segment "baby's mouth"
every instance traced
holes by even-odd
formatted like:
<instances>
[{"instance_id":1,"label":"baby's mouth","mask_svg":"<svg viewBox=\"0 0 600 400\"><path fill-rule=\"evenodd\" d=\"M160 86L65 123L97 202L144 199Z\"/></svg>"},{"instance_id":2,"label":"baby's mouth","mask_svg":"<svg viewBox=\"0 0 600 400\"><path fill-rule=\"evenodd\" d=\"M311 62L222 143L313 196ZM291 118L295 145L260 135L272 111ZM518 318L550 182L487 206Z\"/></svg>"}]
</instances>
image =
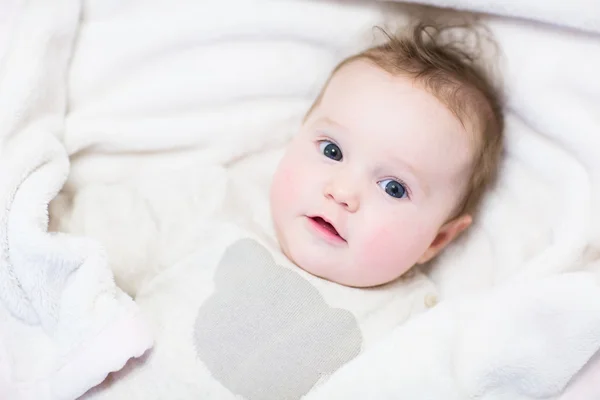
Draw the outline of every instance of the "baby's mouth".
<instances>
[{"instance_id":1,"label":"baby's mouth","mask_svg":"<svg viewBox=\"0 0 600 400\"><path fill-rule=\"evenodd\" d=\"M310 221L311 220L317 225L324 231L330 234L331 236L336 237L340 240L345 241L345 239L341 236L333 225L321 217L317 216L309 217Z\"/></svg>"}]
</instances>

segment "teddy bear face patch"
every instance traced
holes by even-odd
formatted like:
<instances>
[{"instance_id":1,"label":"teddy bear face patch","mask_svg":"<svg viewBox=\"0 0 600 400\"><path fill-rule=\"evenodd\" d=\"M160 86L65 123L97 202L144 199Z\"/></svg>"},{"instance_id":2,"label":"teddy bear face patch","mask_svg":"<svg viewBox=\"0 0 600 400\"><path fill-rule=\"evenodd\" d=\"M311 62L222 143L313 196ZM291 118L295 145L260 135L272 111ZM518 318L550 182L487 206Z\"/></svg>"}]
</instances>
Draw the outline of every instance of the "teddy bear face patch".
<instances>
[{"instance_id":1,"label":"teddy bear face patch","mask_svg":"<svg viewBox=\"0 0 600 400\"><path fill-rule=\"evenodd\" d=\"M330 375L359 354L362 344L362 336L355 316L346 310L330 307L318 291L310 282L294 271L277 265L267 249L253 239L241 239L227 248L215 272L215 292L200 306L194 328L194 342L197 356L224 387L248 400L288 400L299 399L311 390L319 380Z\"/></svg>"}]
</instances>

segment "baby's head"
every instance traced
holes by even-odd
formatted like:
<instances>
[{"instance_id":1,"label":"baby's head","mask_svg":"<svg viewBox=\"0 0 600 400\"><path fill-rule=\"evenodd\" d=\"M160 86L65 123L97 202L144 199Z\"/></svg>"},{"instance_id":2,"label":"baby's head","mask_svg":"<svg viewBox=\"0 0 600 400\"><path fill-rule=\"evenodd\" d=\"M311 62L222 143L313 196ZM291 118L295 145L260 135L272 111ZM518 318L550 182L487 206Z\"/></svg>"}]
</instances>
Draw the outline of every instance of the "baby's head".
<instances>
[{"instance_id":1,"label":"baby's head","mask_svg":"<svg viewBox=\"0 0 600 400\"><path fill-rule=\"evenodd\" d=\"M272 216L282 251L297 265L311 274L348 286L364 287L380 285L396 279L415 265L429 261L470 225L480 199L496 174L502 149L503 120L499 99L492 85L466 54L449 45L439 44L439 34L419 25L408 38L389 38L386 42L342 61L334 70L325 86L306 116L299 132L291 142L275 174L271 191Z\"/></svg>"}]
</instances>

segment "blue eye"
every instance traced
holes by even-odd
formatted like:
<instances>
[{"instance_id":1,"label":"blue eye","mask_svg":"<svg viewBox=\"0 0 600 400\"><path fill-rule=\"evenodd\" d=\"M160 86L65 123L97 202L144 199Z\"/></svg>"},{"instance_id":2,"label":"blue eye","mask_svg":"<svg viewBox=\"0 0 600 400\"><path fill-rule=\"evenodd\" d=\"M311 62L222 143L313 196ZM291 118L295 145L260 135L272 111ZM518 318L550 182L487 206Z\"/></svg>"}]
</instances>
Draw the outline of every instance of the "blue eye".
<instances>
[{"instance_id":1,"label":"blue eye","mask_svg":"<svg viewBox=\"0 0 600 400\"><path fill-rule=\"evenodd\" d=\"M341 150L336 144L330 141L324 140L319 143L320 151L327 157L336 161L341 161L343 157Z\"/></svg>"},{"instance_id":2,"label":"blue eye","mask_svg":"<svg viewBox=\"0 0 600 400\"><path fill-rule=\"evenodd\" d=\"M379 182L378 181L378 185L383 189L384 189L387 194L395 198L401 199L407 197L408 192L404 184L403 184L391 179L387 179Z\"/></svg>"}]
</instances>

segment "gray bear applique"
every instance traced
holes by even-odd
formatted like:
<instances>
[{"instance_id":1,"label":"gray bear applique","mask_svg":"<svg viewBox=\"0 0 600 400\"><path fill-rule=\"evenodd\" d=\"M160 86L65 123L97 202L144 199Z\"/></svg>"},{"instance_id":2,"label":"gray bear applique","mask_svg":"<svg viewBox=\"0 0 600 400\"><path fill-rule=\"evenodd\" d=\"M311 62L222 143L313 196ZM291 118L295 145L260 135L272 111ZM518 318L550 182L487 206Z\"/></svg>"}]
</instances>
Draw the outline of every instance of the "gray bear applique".
<instances>
[{"instance_id":1,"label":"gray bear applique","mask_svg":"<svg viewBox=\"0 0 600 400\"><path fill-rule=\"evenodd\" d=\"M200 306L194 329L194 338L197 355L219 382L230 391L249 400L290 400L299 399L311 390L318 380L331 374L358 355L361 349L362 336L355 317L347 310L331 308L312 284L296 272L277 265L269 252L259 243L250 239L242 239L228 247L215 272L215 292Z\"/></svg>"}]
</instances>

